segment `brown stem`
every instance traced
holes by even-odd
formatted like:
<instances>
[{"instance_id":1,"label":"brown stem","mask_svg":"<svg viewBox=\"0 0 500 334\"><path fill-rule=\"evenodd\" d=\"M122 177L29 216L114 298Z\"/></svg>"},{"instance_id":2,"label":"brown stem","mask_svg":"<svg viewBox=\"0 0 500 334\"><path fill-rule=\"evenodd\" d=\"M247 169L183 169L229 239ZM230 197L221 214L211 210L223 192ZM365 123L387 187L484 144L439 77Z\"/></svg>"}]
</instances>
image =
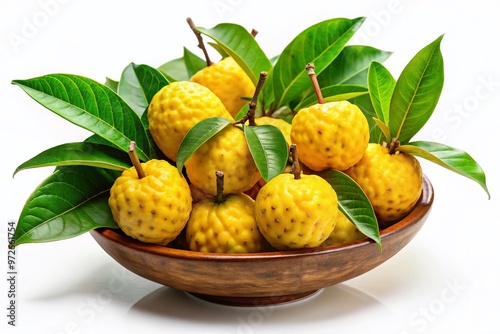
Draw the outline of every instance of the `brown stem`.
<instances>
[{"instance_id":1,"label":"brown stem","mask_svg":"<svg viewBox=\"0 0 500 334\"><path fill-rule=\"evenodd\" d=\"M306 69L309 76L313 85L314 90L316 94L317 98L319 104L324 104L324 101L316 75L314 69L315 68L313 63L309 63L306 65Z\"/></svg>"},{"instance_id":2,"label":"brown stem","mask_svg":"<svg viewBox=\"0 0 500 334\"><path fill-rule=\"evenodd\" d=\"M396 149L400 146L401 143L400 142L397 138L393 138L390 145L389 146L389 154L393 154L397 153ZM387 147L387 144L386 145Z\"/></svg>"},{"instance_id":3,"label":"brown stem","mask_svg":"<svg viewBox=\"0 0 500 334\"><path fill-rule=\"evenodd\" d=\"M267 72L264 71L260 73L260 75L259 80L256 87L253 97L249 104L249 108L246 115L240 120L233 123L234 125L239 124L245 124L247 120L248 121L250 126L255 126L257 125L255 121L255 115L258 99L258 97L261 91L267 77Z\"/></svg>"},{"instance_id":4,"label":"brown stem","mask_svg":"<svg viewBox=\"0 0 500 334\"><path fill-rule=\"evenodd\" d=\"M129 145L129 148L128 153L131 161L138 174L138 178L140 179L146 176L139 159L136 153L135 148L136 144L135 141L131 141Z\"/></svg>"},{"instance_id":5,"label":"brown stem","mask_svg":"<svg viewBox=\"0 0 500 334\"><path fill-rule=\"evenodd\" d=\"M193 21L189 16L187 19L186 19L190 27L194 33L198 41L198 47L203 51L204 57L205 57L207 66L209 66L213 64L213 63L210 59L208 52L203 42L203 40L201 34L197 29L196 26Z\"/></svg>"},{"instance_id":6,"label":"brown stem","mask_svg":"<svg viewBox=\"0 0 500 334\"><path fill-rule=\"evenodd\" d=\"M253 29L251 30L251 34L253 37L257 37L256 36L258 33L259 32L255 29Z\"/></svg>"},{"instance_id":7,"label":"brown stem","mask_svg":"<svg viewBox=\"0 0 500 334\"><path fill-rule=\"evenodd\" d=\"M218 204L222 203L223 199L224 181L224 173L221 171L217 171L215 172L216 176L216 195L215 202Z\"/></svg>"},{"instance_id":8,"label":"brown stem","mask_svg":"<svg viewBox=\"0 0 500 334\"><path fill-rule=\"evenodd\" d=\"M292 159L293 163L292 164L292 171L294 175L294 179L300 179L301 177L301 168L300 163L298 157L296 144L292 144L290 147L290 155Z\"/></svg>"}]
</instances>

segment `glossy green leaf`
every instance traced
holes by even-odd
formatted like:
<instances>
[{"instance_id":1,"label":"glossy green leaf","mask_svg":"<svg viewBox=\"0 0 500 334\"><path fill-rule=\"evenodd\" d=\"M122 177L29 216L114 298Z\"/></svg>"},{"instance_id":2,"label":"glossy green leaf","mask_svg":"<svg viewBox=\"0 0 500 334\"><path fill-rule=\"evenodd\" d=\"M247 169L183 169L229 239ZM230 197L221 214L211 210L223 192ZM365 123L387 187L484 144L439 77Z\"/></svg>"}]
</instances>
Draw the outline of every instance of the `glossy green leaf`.
<instances>
[{"instance_id":1,"label":"glossy green leaf","mask_svg":"<svg viewBox=\"0 0 500 334\"><path fill-rule=\"evenodd\" d=\"M149 130L149 128L148 109L146 109L142 115L141 117L141 121L146 131L146 133L149 139L149 141L152 145L151 155L153 159L159 159L168 160L168 159L160 149L155 142Z\"/></svg>"},{"instance_id":2,"label":"glossy green leaf","mask_svg":"<svg viewBox=\"0 0 500 334\"><path fill-rule=\"evenodd\" d=\"M181 171L185 163L197 149L227 126L233 122L227 118L219 117L210 117L199 122L188 131L180 145L177 153L176 164L179 171Z\"/></svg>"},{"instance_id":3,"label":"glossy green leaf","mask_svg":"<svg viewBox=\"0 0 500 334\"><path fill-rule=\"evenodd\" d=\"M319 175L327 181L333 188L337 194L339 208L350 221L355 224L360 231L368 237L375 241L379 246L381 250L382 248L379 229L377 219L373 210L373 208L365 193L356 182L347 175L342 172L335 170L326 170L319 173Z\"/></svg>"},{"instance_id":4,"label":"glossy green leaf","mask_svg":"<svg viewBox=\"0 0 500 334\"><path fill-rule=\"evenodd\" d=\"M369 94L365 94L354 98L349 100L352 103L359 107L364 114L368 122L370 131L370 142L379 143L382 139L383 135L380 129L374 120L377 116L370 98Z\"/></svg>"},{"instance_id":5,"label":"glossy green leaf","mask_svg":"<svg viewBox=\"0 0 500 334\"><path fill-rule=\"evenodd\" d=\"M439 143L424 141L415 141L407 144L399 146L397 150L403 152L417 156L428 160L476 182L484 189L490 199L490 194L486 184L486 177L484 172L480 165L467 153L462 150L458 149Z\"/></svg>"},{"instance_id":6,"label":"glossy green leaf","mask_svg":"<svg viewBox=\"0 0 500 334\"><path fill-rule=\"evenodd\" d=\"M247 115L249 108L249 104L245 104L235 116L234 118L236 122L242 119Z\"/></svg>"},{"instance_id":7,"label":"glossy green leaf","mask_svg":"<svg viewBox=\"0 0 500 334\"><path fill-rule=\"evenodd\" d=\"M377 118L373 118L373 119L385 138L386 143L390 143L390 130L386 124L384 122Z\"/></svg>"},{"instance_id":8,"label":"glossy green leaf","mask_svg":"<svg viewBox=\"0 0 500 334\"><path fill-rule=\"evenodd\" d=\"M367 94L368 94L368 89L364 87L357 85L334 85L332 86L322 87L321 92L325 103L330 102L348 100ZM306 96L303 100L298 103L293 109L297 111L301 109L318 103L316 94L312 91L311 94Z\"/></svg>"},{"instance_id":9,"label":"glossy green leaf","mask_svg":"<svg viewBox=\"0 0 500 334\"><path fill-rule=\"evenodd\" d=\"M254 83L256 85L262 71L269 71L271 67L271 63L251 33L241 26L233 23L221 23L210 29L200 27L196 27L199 32L211 38L230 56L238 63Z\"/></svg>"},{"instance_id":10,"label":"glossy green leaf","mask_svg":"<svg viewBox=\"0 0 500 334\"><path fill-rule=\"evenodd\" d=\"M116 149L106 145L96 144L88 142L77 142L59 145L46 150L33 157L22 164L15 170L14 175L18 172L26 169L53 166L63 166L80 165L97 167L121 171L130 167L131 165L130 159L127 153Z\"/></svg>"},{"instance_id":11,"label":"glossy green leaf","mask_svg":"<svg viewBox=\"0 0 500 334\"><path fill-rule=\"evenodd\" d=\"M109 88L104 85L87 78L75 75L63 74L51 74L27 80L14 80L13 83L19 86L36 101L53 112L69 121L102 137L126 152L131 141L137 142L136 151L140 159L145 161L150 159L151 147L146 132L137 114L115 93Z\"/></svg>"},{"instance_id":12,"label":"glossy green leaf","mask_svg":"<svg viewBox=\"0 0 500 334\"><path fill-rule=\"evenodd\" d=\"M367 87L367 80L368 72L371 62L378 62L382 63L390 57L392 53L369 46L359 45L346 45L332 63L318 76L318 82L321 87L329 86L335 84L342 84L359 85Z\"/></svg>"},{"instance_id":13,"label":"glossy green leaf","mask_svg":"<svg viewBox=\"0 0 500 334\"><path fill-rule=\"evenodd\" d=\"M392 138L398 138L402 144L406 143L418 132L431 116L439 99L444 82L444 68L442 55L440 49L440 44L444 35L441 36L418 52L410 61L403 70L396 83L390 106L390 111L389 126Z\"/></svg>"},{"instance_id":14,"label":"glossy green leaf","mask_svg":"<svg viewBox=\"0 0 500 334\"><path fill-rule=\"evenodd\" d=\"M368 75L368 85L370 97L376 114L378 119L386 124L389 124L389 116L391 99L396 83L396 81L388 69L378 62L372 62L369 68ZM393 138L388 138L388 142Z\"/></svg>"},{"instance_id":15,"label":"glossy green leaf","mask_svg":"<svg viewBox=\"0 0 500 334\"><path fill-rule=\"evenodd\" d=\"M96 144L109 146L114 148L119 149L116 145L113 144L101 137L95 134L92 134L92 135L85 139L84 142L86 142Z\"/></svg>"},{"instance_id":16,"label":"glossy green leaf","mask_svg":"<svg viewBox=\"0 0 500 334\"><path fill-rule=\"evenodd\" d=\"M72 238L99 227L118 228L112 217L108 204L109 190L119 173L115 171L85 166L58 167L49 177L40 184L28 199L21 212L15 233L16 246L20 244L54 241Z\"/></svg>"},{"instance_id":17,"label":"glossy green leaf","mask_svg":"<svg viewBox=\"0 0 500 334\"><path fill-rule=\"evenodd\" d=\"M316 76L319 76L324 69L328 67L341 52L346 44L363 22L364 18L350 19L338 18L320 22L304 30L291 41L285 48L278 59L267 80L271 82L264 88L263 92L266 96L271 88L274 95L274 101L270 107L273 110L278 109L301 95L303 91L311 87L311 81L304 67L309 63L314 63Z\"/></svg>"},{"instance_id":18,"label":"glossy green leaf","mask_svg":"<svg viewBox=\"0 0 500 334\"><path fill-rule=\"evenodd\" d=\"M243 128L246 140L250 151L256 165L263 179L267 182L282 172L287 164L289 154L286 140L282 132L276 127L272 125L261 125L259 126L244 126Z\"/></svg>"},{"instance_id":19,"label":"glossy green leaf","mask_svg":"<svg viewBox=\"0 0 500 334\"><path fill-rule=\"evenodd\" d=\"M169 84L169 82L162 73L148 65L143 64L139 65L131 63L123 70L117 91L124 101L140 116L141 116L149 105L154 95L163 87Z\"/></svg>"},{"instance_id":20,"label":"glossy green leaf","mask_svg":"<svg viewBox=\"0 0 500 334\"><path fill-rule=\"evenodd\" d=\"M296 113L287 106L285 106L269 114L268 115L268 116L281 119L291 124L293 119Z\"/></svg>"},{"instance_id":21,"label":"glossy green leaf","mask_svg":"<svg viewBox=\"0 0 500 334\"><path fill-rule=\"evenodd\" d=\"M115 80L111 79L107 77L106 76L105 85L111 89L116 93L118 89L119 82Z\"/></svg>"},{"instance_id":22,"label":"glossy green leaf","mask_svg":"<svg viewBox=\"0 0 500 334\"><path fill-rule=\"evenodd\" d=\"M229 55L223 48L222 46L214 42L209 42L206 44L208 44L217 51L222 58L228 57Z\"/></svg>"},{"instance_id":23,"label":"glossy green leaf","mask_svg":"<svg viewBox=\"0 0 500 334\"><path fill-rule=\"evenodd\" d=\"M170 82L177 81L186 81L190 79L195 73L207 66L206 61L193 53L189 49L185 48L183 50L183 57L174 59L167 62L160 66L158 69Z\"/></svg>"}]
</instances>

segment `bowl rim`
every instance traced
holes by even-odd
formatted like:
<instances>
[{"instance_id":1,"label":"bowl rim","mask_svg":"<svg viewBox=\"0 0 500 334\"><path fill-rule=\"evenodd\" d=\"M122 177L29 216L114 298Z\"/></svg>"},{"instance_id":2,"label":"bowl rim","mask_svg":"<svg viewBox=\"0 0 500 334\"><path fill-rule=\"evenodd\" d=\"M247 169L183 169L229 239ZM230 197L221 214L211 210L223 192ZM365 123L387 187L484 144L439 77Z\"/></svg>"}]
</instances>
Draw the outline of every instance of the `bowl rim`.
<instances>
[{"instance_id":1,"label":"bowl rim","mask_svg":"<svg viewBox=\"0 0 500 334\"><path fill-rule=\"evenodd\" d=\"M278 251L271 251L252 253L213 253L187 250L151 244L143 243L113 229L109 228L98 228L89 232L99 234L110 241L141 252L172 258L206 261L231 262L232 261L264 261L281 260L284 258L292 258L338 252L351 248L364 247L375 242L367 237L352 242L339 245L323 246L312 248L294 250ZM422 190L421 195L414 208L406 217L387 227L380 230L380 237L382 241L382 249L383 251L384 240L399 232L408 228L422 220L430 213L434 198L434 190L430 181L426 175L422 176Z\"/></svg>"}]
</instances>

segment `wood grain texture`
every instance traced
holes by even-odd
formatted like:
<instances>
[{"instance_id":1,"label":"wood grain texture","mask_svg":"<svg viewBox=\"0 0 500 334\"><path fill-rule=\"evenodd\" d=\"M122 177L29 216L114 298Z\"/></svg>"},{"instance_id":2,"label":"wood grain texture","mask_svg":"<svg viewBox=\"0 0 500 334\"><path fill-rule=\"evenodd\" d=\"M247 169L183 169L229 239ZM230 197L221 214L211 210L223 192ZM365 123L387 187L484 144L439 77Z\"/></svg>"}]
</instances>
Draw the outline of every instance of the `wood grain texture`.
<instances>
[{"instance_id":1,"label":"wood grain texture","mask_svg":"<svg viewBox=\"0 0 500 334\"><path fill-rule=\"evenodd\" d=\"M401 221L381 230L382 252L373 241L367 238L343 245L300 250L243 254L222 254L195 252L186 250L145 244L134 240L116 230L110 229L99 229L90 232L98 243L110 256L127 269L149 280L180 290L189 292L198 297L214 302L232 305L245 306L282 303L302 298L322 288L340 283L365 273L391 258L411 241L423 225L429 214L433 203L434 191L428 178L424 177L422 196L413 211Z\"/></svg>"}]
</instances>

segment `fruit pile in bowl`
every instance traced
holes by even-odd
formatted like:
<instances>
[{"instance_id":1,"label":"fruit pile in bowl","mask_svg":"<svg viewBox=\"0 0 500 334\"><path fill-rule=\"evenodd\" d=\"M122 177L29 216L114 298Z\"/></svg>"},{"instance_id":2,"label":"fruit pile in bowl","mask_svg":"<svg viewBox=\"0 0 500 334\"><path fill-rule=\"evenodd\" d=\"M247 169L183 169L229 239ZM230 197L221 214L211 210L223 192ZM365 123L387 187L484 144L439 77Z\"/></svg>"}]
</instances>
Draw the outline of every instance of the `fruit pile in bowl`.
<instances>
[{"instance_id":1,"label":"fruit pile in bowl","mask_svg":"<svg viewBox=\"0 0 500 334\"><path fill-rule=\"evenodd\" d=\"M184 48L184 56L157 67L132 63L125 68L119 80L106 79L104 84L76 74L51 74L30 79L13 81L38 103L72 123L89 130L93 134L81 142L67 143L50 148L18 166L15 172L37 167L56 166L54 172L33 191L21 212L11 247L26 243L47 242L71 238L90 231L101 247L123 266L147 278L210 300L238 305L281 302L304 297L325 286L335 284L364 273L390 258L411 240L428 216L434 192L416 157L427 159L478 183L489 196L484 171L468 153L441 143L411 140L433 114L445 80L441 47L442 35L419 51L408 63L396 80L383 63L392 53L369 46L347 44L365 19L334 18L312 25L296 36L279 55L269 58L259 46L257 33L232 23L222 23L208 29L196 26L191 19L187 20L204 58ZM221 56L215 63L211 60L203 39Z\"/></svg>"}]
</instances>

